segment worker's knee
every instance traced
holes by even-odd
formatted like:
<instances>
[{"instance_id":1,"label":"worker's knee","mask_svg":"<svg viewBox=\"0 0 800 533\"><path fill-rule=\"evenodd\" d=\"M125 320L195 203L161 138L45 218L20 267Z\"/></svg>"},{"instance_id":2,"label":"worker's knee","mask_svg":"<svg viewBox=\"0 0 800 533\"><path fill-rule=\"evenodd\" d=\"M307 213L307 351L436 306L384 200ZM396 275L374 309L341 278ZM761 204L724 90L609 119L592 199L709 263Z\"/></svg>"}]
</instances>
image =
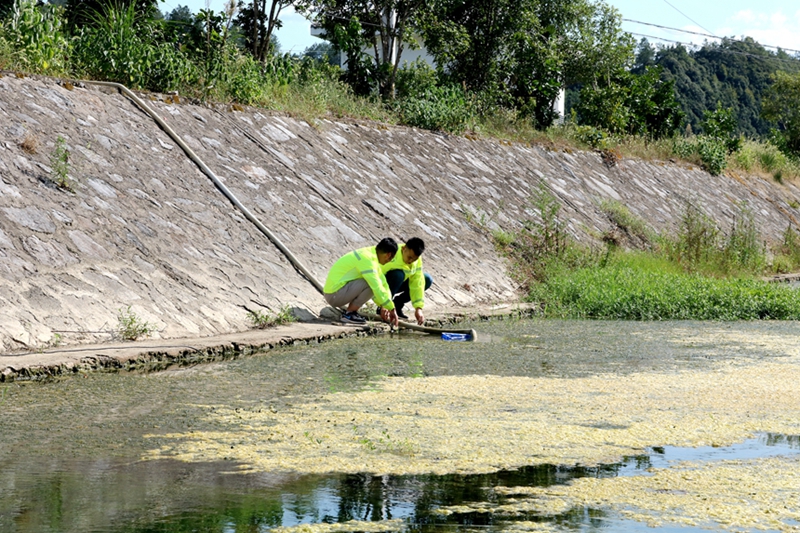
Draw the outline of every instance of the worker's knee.
<instances>
[{"instance_id":1,"label":"worker's knee","mask_svg":"<svg viewBox=\"0 0 800 533\"><path fill-rule=\"evenodd\" d=\"M431 285L433 284L433 280L431 275L427 273L424 273L424 274L425 283L424 290L428 290Z\"/></svg>"},{"instance_id":2,"label":"worker's knee","mask_svg":"<svg viewBox=\"0 0 800 533\"><path fill-rule=\"evenodd\" d=\"M385 277L388 285L390 289L393 293L398 292L400 288L405 280L405 276L402 270L397 269L386 272Z\"/></svg>"}]
</instances>

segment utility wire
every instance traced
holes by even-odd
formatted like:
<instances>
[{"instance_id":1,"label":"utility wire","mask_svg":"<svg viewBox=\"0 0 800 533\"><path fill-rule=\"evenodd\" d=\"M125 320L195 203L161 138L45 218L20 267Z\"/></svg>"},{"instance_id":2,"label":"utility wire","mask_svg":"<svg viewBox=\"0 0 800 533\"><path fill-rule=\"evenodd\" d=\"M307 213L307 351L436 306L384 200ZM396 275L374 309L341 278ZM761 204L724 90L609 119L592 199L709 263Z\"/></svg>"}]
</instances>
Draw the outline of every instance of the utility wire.
<instances>
[{"instance_id":1,"label":"utility wire","mask_svg":"<svg viewBox=\"0 0 800 533\"><path fill-rule=\"evenodd\" d=\"M709 33L711 33L711 32L685 14L667 0L664 0L664 2L674 9L679 13L695 24L702 29Z\"/></svg>"},{"instance_id":2,"label":"utility wire","mask_svg":"<svg viewBox=\"0 0 800 533\"><path fill-rule=\"evenodd\" d=\"M623 18L622 21L655 27L657 28L670 30L683 33L697 35L717 39L743 43L747 41L726 37L716 36L716 35L697 32L670 27L636 20ZM766 45L759 43L763 48L772 48L778 50L797 53L800 54L800 50L793 49L770 45Z\"/></svg>"},{"instance_id":3,"label":"utility wire","mask_svg":"<svg viewBox=\"0 0 800 533\"><path fill-rule=\"evenodd\" d=\"M775 61L779 61L792 64L796 66L800 63L800 59L782 58L771 56L767 57L739 51L721 48L718 51L736 55L760 59L769 59ZM701 48L704 46L694 43L688 43L640 33L628 32L632 35L652 39L678 44L689 47L697 48Z\"/></svg>"}]
</instances>

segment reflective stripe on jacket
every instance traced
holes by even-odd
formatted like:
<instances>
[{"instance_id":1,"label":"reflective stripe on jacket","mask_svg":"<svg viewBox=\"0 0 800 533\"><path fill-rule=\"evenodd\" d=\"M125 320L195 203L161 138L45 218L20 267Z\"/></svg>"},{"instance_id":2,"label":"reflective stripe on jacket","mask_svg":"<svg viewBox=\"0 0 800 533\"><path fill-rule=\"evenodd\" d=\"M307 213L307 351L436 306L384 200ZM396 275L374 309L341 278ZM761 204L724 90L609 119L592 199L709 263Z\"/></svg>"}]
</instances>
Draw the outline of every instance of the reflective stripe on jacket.
<instances>
[{"instance_id":1,"label":"reflective stripe on jacket","mask_svg":"<svg viewBox=\"0 0 800 533\"><path fill-rule=\"evenodd\" d=\"M335 293L351 281L363 278L372 290L373 300L377 305L389 310L394 308L389 288L377 257L375 246L371 246L349 252L336 261L329 271L323 290L327 294Z\"/></svg>"},{"instance_id":2,"label":"reflective stripe on jacket","mask_svg":"<svg viewBox=\"0 0 800 533\"><path fill-rule=\"evenodd\" d=\"M407 245L403 244L399 246L398 251L392 260L380 267L384 275L391 270L402 270L404 274L404 280L409 280L409 289L412 306L415 308L424 308L424 294L425 282L421 256L415 261L409 265L404 262L402 251Z\"/></svg>"}]
</instances>

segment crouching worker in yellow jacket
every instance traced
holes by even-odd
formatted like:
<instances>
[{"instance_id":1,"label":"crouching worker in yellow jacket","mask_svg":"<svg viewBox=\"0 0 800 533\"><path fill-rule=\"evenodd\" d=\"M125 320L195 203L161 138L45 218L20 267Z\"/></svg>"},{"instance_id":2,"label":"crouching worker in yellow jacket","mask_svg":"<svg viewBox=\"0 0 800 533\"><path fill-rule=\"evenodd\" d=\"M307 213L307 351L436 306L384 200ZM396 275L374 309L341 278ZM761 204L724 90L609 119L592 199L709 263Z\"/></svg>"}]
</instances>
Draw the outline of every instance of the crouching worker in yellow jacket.
<instances>
[{"instance_id":1,"label":"crouching worker in yellow jacket","mask_svg":"<svg viewBox=\"0 0 800 533\"><path fill-rule=\"evenodd\" d=\"M380 308L382 319L397 327L398 321L391 295L381 267L392 260L397 252L397 243L391 238L384 238L375 246L367 247L352 251L338 259L330 269L323 290L325 299L329 305L336 307L347 307L341 318L342 323L355 324L364 324L367 320L357 312L371 297Z\"/></svg>"},{"instance_id":2,"label":"crouching worker in yellow jacket","mask_svg":"<svg viewBox=\"0 0 800 533\"><path fill-rule=\"evenodd\" d=\"M428 290L433 281L431 276L423 270L421 256L426 246L421 238L412 237L404 244L400 245L398 252L392 260L382 265L382 269L390 291L393 296L393 306L398 317L404 320L408 318L402 310L406 303L411 302L414 309L415 318L418 324L422 325L424 321L423 309L424 305L424 292Z\"/></svg>"}]
</instances>

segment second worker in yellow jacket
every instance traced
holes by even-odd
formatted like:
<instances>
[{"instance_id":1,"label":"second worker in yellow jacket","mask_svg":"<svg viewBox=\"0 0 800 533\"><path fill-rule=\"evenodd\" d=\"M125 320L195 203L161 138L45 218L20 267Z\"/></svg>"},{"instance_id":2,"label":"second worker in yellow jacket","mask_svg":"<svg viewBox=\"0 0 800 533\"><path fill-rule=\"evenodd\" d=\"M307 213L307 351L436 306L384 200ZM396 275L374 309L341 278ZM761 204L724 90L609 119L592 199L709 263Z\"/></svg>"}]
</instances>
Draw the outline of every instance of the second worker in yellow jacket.
<instances>
[{"instance_id":1,"label":"second worker in yellow jacket","mask_svg":"<svg viewBox=\"0 0 800 533\"><path fill-rule=\"evenodd\" d=\"M397 316L403 319L409 318L402 311L403 306L410 301L415 311L415 319L421 326L424 322L423 308L424 304L424 293L432 284L432 277L423 271L421 256L425 248L424 242L421 238L413 237L404 244L400 245L397 253L392 260L382 265L382 269L393 298L393 307L396 311Z\"/></svg>"}]
</instances>

